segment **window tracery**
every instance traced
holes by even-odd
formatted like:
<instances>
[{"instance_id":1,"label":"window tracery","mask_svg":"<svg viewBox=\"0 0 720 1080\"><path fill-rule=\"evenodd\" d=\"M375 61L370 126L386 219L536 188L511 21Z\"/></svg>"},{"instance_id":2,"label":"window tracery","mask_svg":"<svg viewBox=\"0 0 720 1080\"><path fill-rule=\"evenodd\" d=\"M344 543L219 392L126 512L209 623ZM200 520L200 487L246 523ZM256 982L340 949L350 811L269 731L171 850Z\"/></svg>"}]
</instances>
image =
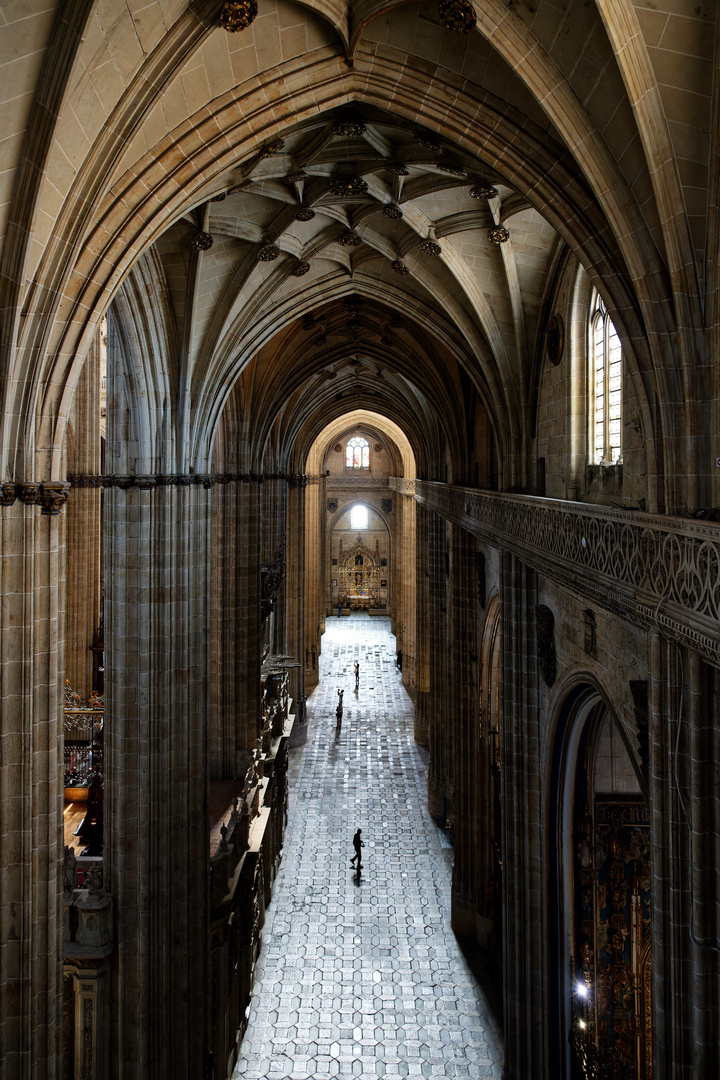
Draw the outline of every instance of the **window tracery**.
<instances>
[{"instance_id":1,"label":"window tracery","mask_svg":"<svg viewBox=\"0 0 720 1080\"><path fill-rule=\"evenodd\" d=\"M346 468L355 469L369 469L370 463L370 449L369 442L364 438L360 436L356 436L349 440L346 445Z\"/></svg>"},{"instance_id":2,"label":"window tracery","mask_svg":"<svg viewBox=\"0 0 720 1080\"><path fill-rule=\"evenodd\" d=\"M590 457L593 464L615 465L622 461L622 351L619 337L602 300L597 292L593 291L589 328L589 358L590 362L589 395L590 433Z\"/></svg>"}]
</instances>

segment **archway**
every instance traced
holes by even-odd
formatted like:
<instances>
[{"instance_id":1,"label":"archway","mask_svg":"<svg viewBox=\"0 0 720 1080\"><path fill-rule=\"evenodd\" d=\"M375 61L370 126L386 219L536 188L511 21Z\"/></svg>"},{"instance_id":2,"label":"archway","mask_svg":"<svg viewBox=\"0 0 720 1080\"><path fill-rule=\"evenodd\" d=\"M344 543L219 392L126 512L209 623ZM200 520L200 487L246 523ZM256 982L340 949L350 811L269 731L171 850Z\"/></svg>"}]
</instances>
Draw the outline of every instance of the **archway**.
<instances>
[{"instance_id":1,"label":"archway","mask_svg":"<svg viewBox=\"0 0 720 1080\"><path fill-rule=\"evenodd\" d=\"M419 662L416 639L416 509L414 499L415 453L409 439L400 426L386 416L364 409L356 409L334 419L315 437L304 464L309 478L306 499L305 560L306 587L305 592L306 687L317 684L317 664L326 617L355 608L390 617L398 651L402 653L403 681L408 689L415 689ZM355 468L346 448L357 439L367 442L369 450L368 464ZM350 517L353 509L364 505L368 511L368 529L351 528Z\"/></svg>"},{"instance_id":2,"label":"archway","mask_svg":"<svg viewBox=\"0 0 720 1080\"><path fill-rule=\"evenodd\" d=\"M390 577L390 534L383 516L371 506L361 503L356 503L339 514L331 526L330 541L330 609L387 613L392 593Z\"/></svg>"},{"instance_id":3,"label":"archway","mask_svg":"<svg viewBox=\"0 0 720 1080\"><path fill-rule=\"evenodd\" d=\"M567 698L556 743L550 836L557 836L557 849L550 852L557 890L556 924L551 939L557 952L556 977L556 1074L571 1080L606 1073L629 1080L652 1080L652 1059L650 822L636 764L623 731L610 707L594 687L584 686Z\"/></svg>"}]
</instances>

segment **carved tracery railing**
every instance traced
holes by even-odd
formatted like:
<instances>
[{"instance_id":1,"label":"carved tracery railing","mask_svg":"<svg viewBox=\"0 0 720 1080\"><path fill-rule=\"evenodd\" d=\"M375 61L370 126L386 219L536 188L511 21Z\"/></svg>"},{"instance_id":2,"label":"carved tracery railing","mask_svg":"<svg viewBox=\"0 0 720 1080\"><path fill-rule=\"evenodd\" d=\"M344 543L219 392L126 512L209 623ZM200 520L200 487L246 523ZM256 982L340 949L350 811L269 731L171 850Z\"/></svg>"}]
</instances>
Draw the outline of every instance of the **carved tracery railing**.
<instances>
[{"instance_id":1,"label":"carved tracery railing","mask_svg":"<svg viewBox=\"0 0 720 1080\"><path fill-rule=\"evenodd\" d=\"M720 525L576 503L516 495L503 495L421 481L416 481L416 500L495 546L510 550L536 569L644 625L654 626L667 635L696 649L714 664L720 666Z\"/></svg>"}]
</instances>

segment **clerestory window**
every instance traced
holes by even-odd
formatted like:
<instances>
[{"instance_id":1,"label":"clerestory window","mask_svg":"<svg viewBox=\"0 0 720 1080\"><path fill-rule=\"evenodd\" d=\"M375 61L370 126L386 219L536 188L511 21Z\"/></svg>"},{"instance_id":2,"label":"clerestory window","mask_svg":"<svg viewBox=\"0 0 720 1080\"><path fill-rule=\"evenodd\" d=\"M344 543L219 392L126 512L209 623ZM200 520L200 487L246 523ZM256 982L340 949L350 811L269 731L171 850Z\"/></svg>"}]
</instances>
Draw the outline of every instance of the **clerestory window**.
<instances>
[{"instance_id":1,"label":"clerestory window","mask_svg":"<svg viewBox=\"0 0 720 1080\"><path fill-rule=\"evenodd\" d=\"M369 469L370 461L370 449L368 441L362 437L356 436L349 440L346 446L346 468L359 469Z\"/></svg>"},{"instance_id":2,"label":"clerestory window","mask_svg":"<svg viewBox=\"0 0 720 1080\"><path fill-rule=\"evenodd\" d=\"M622 460L622 353L620 340L602 300L594 290L589 325L589 375L590 457L593 464L617 465Z\"/></svg>"}]
</instances>

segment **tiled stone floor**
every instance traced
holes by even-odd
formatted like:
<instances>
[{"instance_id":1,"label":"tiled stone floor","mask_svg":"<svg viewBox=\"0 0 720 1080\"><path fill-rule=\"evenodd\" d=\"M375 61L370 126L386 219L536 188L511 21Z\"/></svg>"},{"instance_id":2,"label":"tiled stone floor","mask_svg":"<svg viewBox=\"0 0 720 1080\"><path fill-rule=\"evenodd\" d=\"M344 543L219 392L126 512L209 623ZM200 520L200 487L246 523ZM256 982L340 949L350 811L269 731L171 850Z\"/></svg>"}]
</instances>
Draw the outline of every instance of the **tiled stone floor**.
<instances>
[{"instance_id":1,"label":"tiled stone floor","mask_svg":"<svg viewBox=\"0 0 720 1080\"><path fill-rule=\"evenodd\" d=\"M360 616L327 619L318 687L308 701L309 743L290 754L290 817L282 862L267 915L248 1028L233 1077L248 1080L325 1080L332 1077L501 1077L502 1047L497 1025L450 929L450 852L444 849L445 838L426 811L426 754L413 742L413 709L395 666L395 643L387 620ZM363 872L358 884L349 863L356 827L364 830ZM342 731L336 734L335 713L338 686L345 689ZM360 661L360 691L354 692L353 663Z\"/></svg>"}]
</instances>

